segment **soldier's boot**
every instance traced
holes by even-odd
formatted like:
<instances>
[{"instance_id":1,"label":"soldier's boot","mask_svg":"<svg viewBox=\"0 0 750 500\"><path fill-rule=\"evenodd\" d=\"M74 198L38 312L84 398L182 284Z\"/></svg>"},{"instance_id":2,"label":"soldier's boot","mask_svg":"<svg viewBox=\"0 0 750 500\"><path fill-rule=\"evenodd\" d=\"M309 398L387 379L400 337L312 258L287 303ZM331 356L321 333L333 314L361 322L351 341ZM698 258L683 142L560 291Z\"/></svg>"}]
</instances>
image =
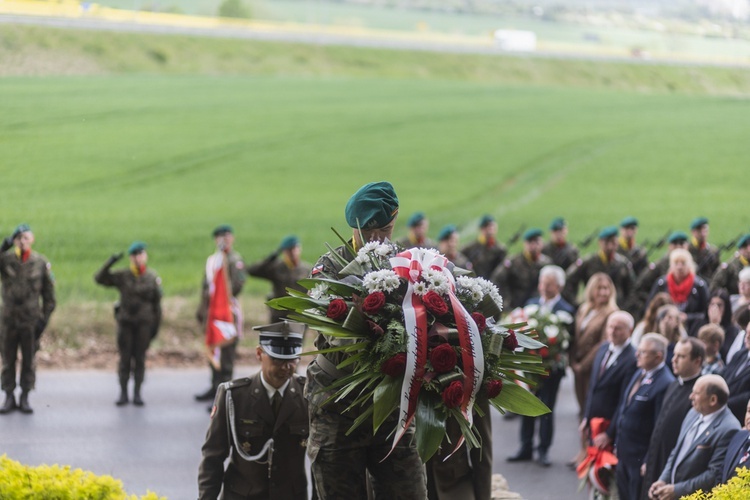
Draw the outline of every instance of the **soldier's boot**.
<instances>
[{"instance_id":1,"label":"soldier's boot","mask_svg":"<svg viewBox=\"0 0 750 500\"><path fill-rule=\"evenodd\" d=\"M19 408L21 412L25 414L30 414L34 412L30 405L28 400L29 392L24 390L21 394L19 402Z\"/></svg>"},{"instance_id":2,"label":"soldier's boot","mask_svg":"<svg viewBox=\"0 0 750 500\"><path fill-rule=\"evenodd\" d=\"M133 401L134 405L138 406L142 406L145 404L141 396L141 385L140 383L136 383L134 387Z\"/></svg>"},{"instance_id":3,"label":"soldier's boot","mask_svg":"<svg viewBox=\"0 0 750 500\"><path fill-rule=\"evenodd\" d=\"M127 382L123 383L121 383L121 391L118 400L114 403L118 406L123 406L127 404L128 404L129 400L127 390Z\"/></svg>"},{"instance_id":4,"label":"soldier's boot","mask_svg":"<svg viewBox=\"0 0 750 500\"><path fill-rule=\"evenodd\" d=\"M6 414L12 411L17 408L17 407L13 391L6 391L6 398L4 403L2 407L0 407L0 414Z\"/></svg>"}]
</instances>

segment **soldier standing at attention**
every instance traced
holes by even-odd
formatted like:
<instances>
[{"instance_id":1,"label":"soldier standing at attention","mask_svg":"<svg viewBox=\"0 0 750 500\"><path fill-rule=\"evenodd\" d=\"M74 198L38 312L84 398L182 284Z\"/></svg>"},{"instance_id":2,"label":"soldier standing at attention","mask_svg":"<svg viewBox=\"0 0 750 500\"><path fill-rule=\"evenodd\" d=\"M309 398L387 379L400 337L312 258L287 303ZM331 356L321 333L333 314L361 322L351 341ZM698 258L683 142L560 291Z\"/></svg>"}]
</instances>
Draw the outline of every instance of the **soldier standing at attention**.
<instances>
[{"instance_id":1,"label":"soldier standing at attention","mask_svg":"<svg viewBox=\"0 0 750 500\"><path fill-rule=\"evenodd\" d=\"M472 264L476 275L486 279L490 279L492 273L497 266L502 263L507 254L507 250L505 246L497 241L496 238L498 227L494 217L490 215L484 215L481 219L479 225L479 234L476 241L460 250Z\"/></svg>"},{"instance_id":2,"label":"soldier standing at attention","mask_svg":"<svg viewBox=\"0 0 750 500\"><path fill-rule=\"evenodd\" d=\"M437 249L442 254L452 263L456 266L462 269L469 270L473 269L472 263L467 258L464 254L458 251L459 239L459 234L456 226L451 224L442 228L438 236L438 244Z\"/></svg>"},{"instance_id":3,"label":"soldier standing at attention","mask_svg":"<svg viewBox=\"0 0 750 500\"><path fill-rule=\"evenodd\" d=\"M603 272L611 278L617 291L617 302L620 309L624 307L634 286L635 278L630 261L616 252L617 246L618 229L614 226L603 228L598 237L599 251L583 260L580 259L566 270L567 280L563 294L568 302L574 303L581 283L587 283L591 276L598 272Z\"/></svg>"},{"instance_id":4,"label":"soldier standing at attention","mask_svg":"<svg viewBox=\"0 0 750 500\"><path fill-rule=\"evenodd\" d=\"M32 250L34 236L28 224L22 224L17 227L12 236L14 249L0 254L0 278L2 282L2 312L1 316L2 336L2 390L7 394L4 404L0 409L0 413L5 414L17 408L23 413L29 414L33 412L28 399L29 393L35 386L35 366L34 357L39 345L40 338L55 307L54 279L51 272L51 266L45 257ZM20 385L22 392L17 406L14 395L16 386L16 364L19 347L21 351Z\"/></svg>"},{"instance_id":5,"label":"soldier standing at attention","mask_svg":"<svg viewBox=\"0 0 750 500\"><path fill-rule=\"evenodd\" d=\"M232 227L228 225L221 225L214 229L213 235L216 246L216 253L209 257L201 288L201 300L195 316L205 333L208 326L209 313L212 303L218 297L212 292L215 290L212 276L208 276L208 265L217 255L222 257L222 264L227 273L224 277L227 282L231 305L234 329L233 339L224 345L216 348L217 352L212 356L212 360L209 364L212 376L211 385L205 392L195 395L196 401L209 401L213 400L220 383L226 382L232 379L236 347L241 332L242 316L239 301L235 300L241 291L246 279L245 267L241 256L233 250L234 236Z\"/></svg>"},{"instance_id":6,"label":"soldier standing at attention","mask_svg":"<svg viewBox=\"0 0 750 500\"><path fill-rule=\"evenodd\" d=\"M128 252L130 263L128 268L112 272L111 267L123 257L123 253L112 255L94 276L95 282L103 286L117 288L121 296L115 307L115 318L117 322L117 344L120 357L118 371L121 393L115 405L122 406L129 402L127 386L132 371L134 380L133 403L137 406L145 405L141 395L141 387L144 379L146 352L151 341L158 332L162 316L161 303L162 292L161 287L161 280L155 272L147 267L148 256L145 243L137 241L130 245Z\"/></svg>"},{"instance_id":7,"label":"soldier standing at attention","mask_svg":"<svg viewBox=\"0 0 750 500\"><path fill-rule=\"evenodd\" d=\"M286 296L286 288L292 288L306 293L306 289L296 283L300 280L308 277L312 268L310 264L301 260L301 246L300 241L295 235L289 235L282 240L277 250L261 261L248 265L247 272L250 276L265 279L271 282L273 287L272 293L268 296L268 300ZM285 316L286 312L270 308L271 324L279 321Z\"/></svg>"},{"instance_id":8,"label":"soldier standing at attention","mask_svg":"<svg viewBox=\"0 0 750 500\"><path fill-rule=\"evenodd\" d=\"M408 219L408 235L405 237L397 241L398 244L407 249L417 247L432 249L437 248L437 245L427 236L429 228L429 220L423 212L416 212Z\"/></svg>"},{"instance_id":9,"label":"soldier standing at attention","mask_svg":"<svg viewBox=\"0 0 750 500\"><path fill-rule=\"evenodd\" d=\"M542 249L542 253L551 258L553 263L563 269L567 269L579 259L579 251L577 247L567 241L568 229L566 221L561 217L554 218L550 225L550 241Z\"/></svg>"},{"instance_id":10,"label":"soldier standing at attention","mask_svg":"<svg viewBox=\"0 0 750 500\"><path fill-rule=\"evenodd\" d=\"M720 264L720 257L718 249L707 241L709 230L709 220L705 217L697 217L691 223L690 227L692 235L690 245L688 249L692 256L696 266L696 274L701 277L707 282L711 282L713 276Z\"/></svg>"},{"instance_id":11,"label":"soldier standing at attention","mask_svg":"<svg viewBox=\"0 0 750 500\"><path fill-rule=\"evenodd\" d=\"M202 452L203 458L198 472L199 500L217 500L223 487L222 500L266 500L270 499L303 500L308 499L305 465L305 453L309 428L307 405L303 395L305 378L296 374L306 325L285 321L253 328L260 331L256 356L262 366L255 376L223 383L219 386ZM228 456L230 460L225 471L224 462Z\"/></svg>"},{"instance_id":12,"label":"soldier standing at attention","mask_svg":"<svg viewBox=\"0 0 750 500\"><path fill-rule=\"evenodd\" d=\"M638 220L634 217L625 217L620 224L620 230L621 230L617 252L628 259L631 263L636 276L640 275L641 272L648 267L649 263L646 250L641 246L636 244L636 235L638 228Z\"/></svg>"},{"instance_id":13,"label":"soldier standing at attention","mask_svg":"<svg viewBox=\"0 0 750 500\"><path fill-rule=\"evenodd\" d=\"M737 243L737 252L734 258L728 263L722 263L714 275L710 283L711 292L724 287L730 295L735 295L739 294L739 272L745 267L750 266L750 234L744 234Z\"/></svg>"},{"instance_id":14,"label":"soldier standing at attention","mask_svg":"<svg viewBox=\"0 0 750 500\"><path fill-rule=\"evenodd\" d=\"M354 421L364 411L360 405L347 412L355 397L352 393L340 400L329 400L335 390L324 390L341 378L349 375L351 368L338 369L337 365L345 359L346 354L340 351L318 355L308 367L308 377L305 393L309 404L310 420L310 435L308 450L318 494L322 500L363 499L368 498L367 477L369 472L375 500L408 499L423 499L427 497L425 471L415 446L413 426L408 430L390 454L392 442L391 432L397 424L397 414L392 414L373 435L371 418L347 435ZM387 182L376 182L364 185L349 200L345 208L346 221L354 232L350 243L356 251L367 242L390 240L398 211L399 203L392 185ZM311 272L314 277L338 279L342 267L329 252L319 259ZM315 343L320 351L338 344L337 338L319 334ZM351 261L354 257L343 244L333 251Z\"/></svg>"},{"instance_id":15,"label":"soldier standing at attention","mask_svg":"<svg viewBox=\"0 0 750 500\"><path fill-rule=\"evenodd\" d=\"M527 230L523 236L523 251L510 259L506 259L493 273L492 280L497 286L509 306L509 310L524 306L532 298L538 295L539 274L542 267L553 264L548 256L542 254L541 250L543 245L541 229L533 228Z\"/></svg>"}]
</instances>

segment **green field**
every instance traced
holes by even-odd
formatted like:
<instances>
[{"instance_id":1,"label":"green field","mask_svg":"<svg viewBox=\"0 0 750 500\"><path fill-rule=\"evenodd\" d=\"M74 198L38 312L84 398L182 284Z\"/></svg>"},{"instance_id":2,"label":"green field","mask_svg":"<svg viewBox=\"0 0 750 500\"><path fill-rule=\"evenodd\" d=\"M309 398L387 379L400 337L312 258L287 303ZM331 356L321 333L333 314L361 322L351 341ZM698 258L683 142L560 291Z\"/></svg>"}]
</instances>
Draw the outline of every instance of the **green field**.
<instances>
[{"instance_id":1,"label":"green field","mask_svg":"<svg viewBox=\"0 0 750 500\"><path fill-rule=\"evenodd\" d=\"M106 257L138 238L150 243L151 264L161 273L167 295L196 295L205 257L212 251L211 228L226 221L236 228L238 249L248 261L265 256L286 233L297 233L304 240L304 258L314 260L334 238L331 225L344 232L343 207L350 194L364 182L386 179L394 184L401 200L400 236L409 213L422 209L431 216L433 237L446 222L459 224L470 238L476 219L486 211L498 216L503 239L522 223L545 227L553 216L567 216L574 240L632 213L641 220L643 237L656 237L669 228L685 228L695 214L711 217L713 241L721 242L750 227L750 214L745 209L750 102L747 98L704 94L712 89L746 95L747 72L570 63L487 58L313 48L286 46L292 58L304 56L299 68L285 59L283 45L183 39L179 50L166 38L82 34L92 55L119 43L125 53L163 49L180 70L130 74L126 70L93 76L0 78L0 168L4 190L0 202L0 232L9 233L18 222L30 222L37 236L36 248L51 259L63 300L112 297L94 285L91 276ZM191 51L192 61L228 53L247 74L192 74L180 66L181 50ZM242 65L244 50L257 52L261 75ZM632 81L610 82L632 90L608 89L607 79L627 74ZM466 69L487 60L486 73ZM56 34L74 45L76 34ZM671 77L677 85L675 94L666 93ZM252 283L250 291L266 291L263 283ZM416 74L406 69L411 56ZM99 51L90 47L100 35Z\"/></svg>"}]
</instances>

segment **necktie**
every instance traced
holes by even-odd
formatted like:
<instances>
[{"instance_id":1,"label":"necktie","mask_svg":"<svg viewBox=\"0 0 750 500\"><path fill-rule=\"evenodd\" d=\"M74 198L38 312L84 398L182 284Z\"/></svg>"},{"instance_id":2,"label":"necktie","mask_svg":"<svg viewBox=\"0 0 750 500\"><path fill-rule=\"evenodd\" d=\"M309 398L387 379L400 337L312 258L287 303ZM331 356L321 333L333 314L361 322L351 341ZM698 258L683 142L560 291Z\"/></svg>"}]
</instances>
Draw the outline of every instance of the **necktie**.
<instances>
[{"instance_id":1,"label":"necktie","mask_svg":"<svg viewBox=\"0 0 750 500\"><path fill-rule=\"evenodd\" d=\"M633 385L629 393L628 398L628 404L629 404L641 385L641 383L644 378L646 373L642 371L635 383Z\"/></svg>"},{"instance_id":2,"label":"necktie","mask_svg":"<svg viewBox=\"0 0 750 500\"><path fill-rule=\"evenodd\" d=\"M602 375L605 371L607 367L607 364L612 354L612 350L608 350L604 358L600 367L598 376L600 379Z\"/></svg>"},{"instance_id":3,"label":"necktie","mask_svg":"<svg viewBox=\"0 0 750 500\"><path fill-rule=\"evenodd\" d=\"M748 444L745 449L744 453L741 453L738 459L736 466L739 467L743 466L748 460L750 457L750 444Z\"/></svg>"},{"instance_id":4,"label":"necktie","mask_svg":"<svg viewBox=\"0 0 750 500\"><path fill-rule=\"evenodd\" d=\"M282 397L279 391L276 391L273 396L271 402L275 418L276 417L278 417L279 409L282 401Z\"/></svg>"},{"instance_id":5,"label":"necktie","mask_svg":"<svg viewBox=\"0 0 750 500\"><path fill-rule=\"evenodd\" d=\"M688 431L687 431L672 468L672 474L671 481L673 485L675 482L675 474L678 466L687 454L697 434L699 428L703 421L701 417L695 421Z\"/></svg>"}]
</instances>

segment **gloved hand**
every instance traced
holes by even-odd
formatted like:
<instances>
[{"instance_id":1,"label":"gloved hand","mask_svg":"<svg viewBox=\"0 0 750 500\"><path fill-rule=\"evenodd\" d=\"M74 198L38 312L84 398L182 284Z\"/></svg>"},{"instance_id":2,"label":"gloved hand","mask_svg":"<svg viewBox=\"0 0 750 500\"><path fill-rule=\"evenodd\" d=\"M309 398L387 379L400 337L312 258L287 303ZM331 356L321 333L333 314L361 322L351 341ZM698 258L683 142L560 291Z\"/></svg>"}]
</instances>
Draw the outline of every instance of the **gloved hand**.
<instances>
[{"instance_id":1,"label":"gloved hand","mask_svg":"<svg viewBox=\"0 0 750 500\"><path fill-rule=\"evenodd\" d=\"M13 236L9 236L5 238L4 238L1 244L0 245L0 253L4 252L13 246L13 240L14 240Z\"/></svg>"},{"instance_id":2,"label":"gloved hand","mask_svg":"<svg viewBox=\"0 0 750 500\"><path fill-rule=\"evenodd\" d=\"M120 252L112 255L111 256L108 261L109 262L112 264L118 261L123 258L124 254L124 252Z\"/></svg>"},{"instance_id":3,"label":"gloved hand","mask_svg":"<svg viewBox=\"0 0 750 500\"><path fill-rule=\"evenodd\" d=\"M46 327L47 323L44 319L39 319L35 327L34 332L34 336L37 341L39 340L42 335L43 332Z\"/></svg>"}]
</instances>

